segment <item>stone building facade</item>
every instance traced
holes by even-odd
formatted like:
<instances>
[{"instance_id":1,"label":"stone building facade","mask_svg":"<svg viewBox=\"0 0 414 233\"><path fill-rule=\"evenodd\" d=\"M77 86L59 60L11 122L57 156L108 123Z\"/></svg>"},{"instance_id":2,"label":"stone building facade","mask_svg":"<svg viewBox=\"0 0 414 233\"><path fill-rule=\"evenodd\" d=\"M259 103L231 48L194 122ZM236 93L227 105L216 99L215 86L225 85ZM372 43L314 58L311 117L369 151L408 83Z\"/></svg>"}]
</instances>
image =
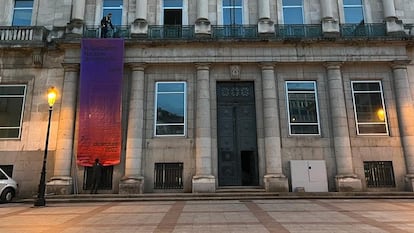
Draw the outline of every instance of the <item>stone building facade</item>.
<instances>
[{"instance_id":1,"label":"stone building facade","mask_svg":"<svg viewBox=\"0 0 414 233\"><path fill-rule=\"evenodd\" d=\"M107 168L102 192L112 193L183 192L213 192L225 188L252 188L275 192L293 192L300 188L310 191L413 191L414 183L414 68L413 64L414 4L411 0L216 0L80 0L32 1L5 0L0 15L0 165L9 169L21 188L20 196L31 196L36 194L44 153L48 119L47 88L53 86L59 91L51 119L47 165L47 192L57 194L88 193L88 169L76 163L79 126L79 94L82 39L100 37L100 19L108 12L113 13L114 28L109 37L124 39L122 110L122 139L120 163ZM300 161L305 167L295 167L293 161ZM326 183L326 188L319 189L319 182Z\"/></svg>"}]
</instances>

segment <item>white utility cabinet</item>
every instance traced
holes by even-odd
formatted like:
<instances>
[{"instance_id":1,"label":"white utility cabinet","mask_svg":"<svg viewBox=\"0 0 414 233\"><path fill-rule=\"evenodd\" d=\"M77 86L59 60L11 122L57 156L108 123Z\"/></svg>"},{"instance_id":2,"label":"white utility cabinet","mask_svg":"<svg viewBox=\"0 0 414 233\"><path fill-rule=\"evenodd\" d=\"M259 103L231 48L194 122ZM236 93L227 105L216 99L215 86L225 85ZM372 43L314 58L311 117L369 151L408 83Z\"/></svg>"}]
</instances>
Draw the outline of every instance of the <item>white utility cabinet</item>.
<instances>
[{"instance_id":1,"label":"white utility cabinet","mask_svg":"<svg viewBox=\"0 0 414 233\"><path fill-rule=\"evenodd\" d=\"M328 185L327 178L326 165L324 160L291 160L290 163L291 176L292 190L294 192L303 188L305 192L328 192Z\"/></svg>"}]
</instances>

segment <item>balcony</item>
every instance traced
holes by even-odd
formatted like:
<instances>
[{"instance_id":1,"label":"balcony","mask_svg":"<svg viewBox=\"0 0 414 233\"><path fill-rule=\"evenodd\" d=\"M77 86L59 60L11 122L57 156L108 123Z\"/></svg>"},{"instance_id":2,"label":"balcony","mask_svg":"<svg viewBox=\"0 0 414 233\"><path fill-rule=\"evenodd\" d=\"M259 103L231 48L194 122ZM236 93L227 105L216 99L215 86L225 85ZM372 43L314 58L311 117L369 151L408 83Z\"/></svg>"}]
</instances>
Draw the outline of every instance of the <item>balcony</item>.
<instances>
[{"instance_id":1,"label":"balcony","mask_svg":"<svg viewBox=\"0 0 414 233\"><path fill-rule=\"evenodd\" d=\"M284 40L325 40L321 25L319 24L305 24L301 25L274 25L274 33L262 35L258 31L257 25L211 25L211 34L198 37L195 33L194 25L149 25L147 33L139 36L140 39L148 41L155 40L240 40L255 41L264 39L277 41ZM0 26L0 35L1 47L26 46L40 46L46 44L48 35L55 39L65 37L65 29L60 29L61 33L47 30L45 27L37 26ZM385 23L378 24L345 24L339 25L339 29L338 36L334 39L341 40L350 40L373 39L379 40L388 39L399 40L414 39L414 26L411 24L404 25L404 32L397 34L387 35ZM116 26L113 30L109 30L108 37L115 38L119 38L132 39L130 26ZM82 37L87 38L100 38L100 27L96 25L85 26ZM74 37L66 37L70 40Z\"/></svg>"},{"instance_id":2,"label":"balcony","mask_svg":"<svg viewBox=\"0 0 414 233\"><path fill-rule=\"evenodd\" d=\"M347 38L377 38L386 37L387 35L386 28L385 24L344 24L340 26L340 33L342 37Z\"/></svg>"},{"instance_id":3,"label":"balcony","mask_svg":"<svg viewBox=\"0 0 414 233\"><path fill-rule=\"evenodd\" d=\"M45 27L37 26L0 26L0 41L2 41L2 44L10 44L39 43L43 44L46 40L47 36L47 30Z\"/></svg>"}]
</instances>

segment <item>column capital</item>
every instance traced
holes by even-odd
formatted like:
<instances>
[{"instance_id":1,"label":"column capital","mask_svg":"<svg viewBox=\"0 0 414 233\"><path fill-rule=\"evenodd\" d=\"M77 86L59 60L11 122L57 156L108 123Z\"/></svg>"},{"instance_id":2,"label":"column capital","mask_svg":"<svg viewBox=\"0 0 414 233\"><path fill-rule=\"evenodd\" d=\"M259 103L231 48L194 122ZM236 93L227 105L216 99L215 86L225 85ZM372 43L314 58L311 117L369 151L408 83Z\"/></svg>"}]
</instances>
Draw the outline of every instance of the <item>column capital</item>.
<instances>
[{"instance_id":1,"label":"column capital","mask_svg":"<svg viewBox=\"0 0 414 233\"><path fill-rule=\"evenodd\" d=\"M330 70L328 69L340 69L343 63L344 62L325 62L324 65L326 68L326 69Z\"/></svg>"},{"instance_id":2,"label":"column capital","mask_svg":"<svg viewBox=\"0 0 414 233\"><path fill-rule=\"evenodd\" d=\"M132 71L144 71L147 65L146 63L138 62L130 62L125 64L130 68L131 68Z\"/></svg>"},{"instance_id":3,"label":"column capital","mask_svg":"<svg viewBox=\"0 0 414 233\"><path fill-rule=\"evenodd\" d=\"M391 68L394 69L407 69L407 65L411 62L408 60L400 60L398 61L393 61L391 64Z\"/></svg>"},{"instance_id":4,"label":"column capital","mask_svg":"<svg viewBox=\"0 0 414 233\"><path fill-rule=\"evenodd\" d=\"M211 65L211 63L195 63L195 66L197 70L209 70Z\"/></svg>"},{"instance_id":5,"label":"column capital","mask_svg":"<svg viewBox=\"0 0 414 233\"><path fill-rule=\"evenodd\" d=\"M275 67L277 63L275 62L261 62L260 61L259 66L262 70L274 70Z\"/></svg>"},{"instance_id":6,"label":"column capital","mask_svg":"<svg viewBox=\"0 0 414 233\"><path fill-rule=\"evenodd\" d=\"M79 72L80 68L80 64L78 63L62 63L62 65L64 69L65 72Z\"/></svg>"}]
</instances>

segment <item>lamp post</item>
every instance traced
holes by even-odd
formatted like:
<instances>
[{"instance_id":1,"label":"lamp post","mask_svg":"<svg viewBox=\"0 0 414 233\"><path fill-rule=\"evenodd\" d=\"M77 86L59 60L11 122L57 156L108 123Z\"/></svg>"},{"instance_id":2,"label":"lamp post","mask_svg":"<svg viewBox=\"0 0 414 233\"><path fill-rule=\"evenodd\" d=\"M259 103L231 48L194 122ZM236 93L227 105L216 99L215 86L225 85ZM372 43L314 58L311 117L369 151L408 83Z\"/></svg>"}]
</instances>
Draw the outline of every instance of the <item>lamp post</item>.
<instances>
[{"instance_id":1,"label":"lamp post","mask_svg":"<svg viewBox=\"0 0 414 233\"><path fill-rule=\"evenodd\" d=\"M57 93L56 89L54 87L50 87L52 88L49 88L47 94L48 98L49 110L48 122L46 138L44 154L43 162L40 180L38 188L38 193L37 198L34 202L34 206L45 206L46 202L45 198L46 180L46 170L47 156L49 137L51 119L53 107L54 104L56 99Z\"/></svg>"}]
</instances>

